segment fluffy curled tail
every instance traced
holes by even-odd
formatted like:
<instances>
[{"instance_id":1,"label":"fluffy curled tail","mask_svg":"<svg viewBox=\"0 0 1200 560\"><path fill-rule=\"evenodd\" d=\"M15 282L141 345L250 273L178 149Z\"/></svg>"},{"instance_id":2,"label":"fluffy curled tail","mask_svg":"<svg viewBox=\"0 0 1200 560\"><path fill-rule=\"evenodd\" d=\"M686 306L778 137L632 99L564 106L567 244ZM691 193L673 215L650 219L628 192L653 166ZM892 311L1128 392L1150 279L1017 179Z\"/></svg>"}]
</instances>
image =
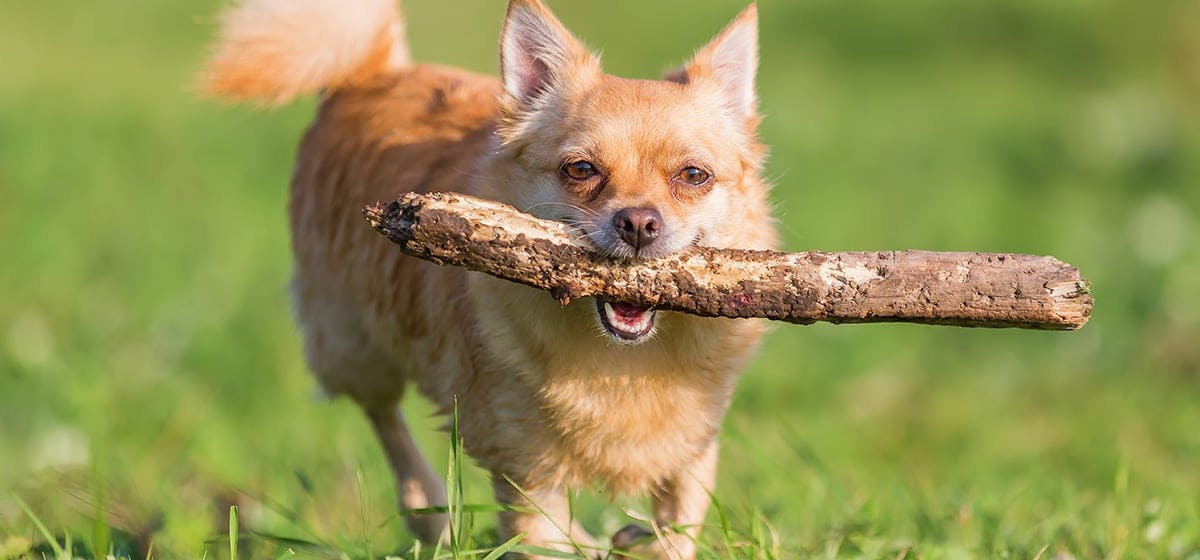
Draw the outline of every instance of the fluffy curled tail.
<instances>
[{"instance_id":1,"label":"fluffy curled tail","mask_svg":"<svg viewBox=\"0 0 1200 560\"><path fill-rule=\"evenodd\" d=\"M411 64L397 0L246 0L222 13L219 34L201 79L204 92L227 98L254 101L269 105L283 104L300 95L347 86Z\"/></svg>"}]
</instances>

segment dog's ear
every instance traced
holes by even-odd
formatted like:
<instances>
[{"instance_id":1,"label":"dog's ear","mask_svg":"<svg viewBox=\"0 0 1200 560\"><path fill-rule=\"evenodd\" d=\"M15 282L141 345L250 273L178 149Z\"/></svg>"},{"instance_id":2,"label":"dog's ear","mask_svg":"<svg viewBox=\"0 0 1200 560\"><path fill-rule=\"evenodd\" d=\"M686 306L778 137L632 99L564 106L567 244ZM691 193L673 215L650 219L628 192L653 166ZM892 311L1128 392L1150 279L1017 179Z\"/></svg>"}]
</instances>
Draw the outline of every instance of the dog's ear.
<instances>
[{"instance_id":1,"label":"dog's ear","mask_svg":"<svg viewBox=\"0 0 1200 560\"><path fill-rule=\"evenodd\" d=\"M726 104L736 117L755 122L757 114L757 100L755 82L758 64L758 39L757 8L754 3L747 7L711 41L697 52L691 60L681 68L667 72L664 76L665 80L686 84L707 83L718 88Z\"/></svg>"},{"instance_id":2,"label":"dog's ear","mask_svg":"<svg viewBox=\"0 0 1200 560\"><path fill-rule=\"evenodd\" d=\"M521 106L538 98L542 93L562 86L566 81L590 76L599 73L599 61L562 24L540 0L510 0L501 39L501 76L506 93Z\"/></svg>"}]
</instances>

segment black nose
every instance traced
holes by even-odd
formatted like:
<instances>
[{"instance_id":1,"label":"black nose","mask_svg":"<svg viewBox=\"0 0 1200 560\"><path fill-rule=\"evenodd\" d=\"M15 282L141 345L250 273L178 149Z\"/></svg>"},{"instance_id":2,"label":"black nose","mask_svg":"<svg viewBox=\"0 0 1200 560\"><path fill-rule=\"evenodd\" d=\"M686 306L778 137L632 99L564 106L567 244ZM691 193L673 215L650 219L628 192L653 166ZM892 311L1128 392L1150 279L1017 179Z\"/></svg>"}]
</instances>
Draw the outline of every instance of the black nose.
<instances>
[{"instance_id":1,"label":"black nose","mask_svg":"<svg viewBox=\"0 0 1200 560\"><path fill-rule=\"evenodd\" d=\"M663 221L661 215L657 210L650 208L626 208L617 212L613 218L613 226L622 240L637 250L647 247L656 240L662 228Z\"/></svg>"}]
</instances>

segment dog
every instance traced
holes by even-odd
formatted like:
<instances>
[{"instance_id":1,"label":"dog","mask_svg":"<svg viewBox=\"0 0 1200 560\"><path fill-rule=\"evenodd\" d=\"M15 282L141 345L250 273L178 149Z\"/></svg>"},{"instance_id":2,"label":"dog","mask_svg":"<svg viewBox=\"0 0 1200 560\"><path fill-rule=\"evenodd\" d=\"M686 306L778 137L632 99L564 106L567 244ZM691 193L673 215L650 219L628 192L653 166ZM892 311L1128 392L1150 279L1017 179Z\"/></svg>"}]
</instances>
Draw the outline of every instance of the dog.
<instances>
[{"instance_id":1,"label":"dog","mask_svg":"<svg viewBox=\"0 0 1200 560\"><path fill-rule=\"evenodd\" d=\"M614 547L640 557L693 558L714 485L718 453L718 432L739 376L755 352L765 328L763 321L704 318L588 298L564 306L546 293L458 268L442 267L405 256L364 222L359 211L368 203L392 199L400 192L456 191L506 203L534 215L571 224L594 249L615 259L655 259L696 245L771 250L778 243L762 169L766 150L759 140L755 78L758 61L757 9L751 4L688 62L657 80L624 79L602 73L599 58L581 44L539 0L510 0L501 33L499 78L411 61L403 21L394 0L249 0L222 13L220 30L203 78L207 91L229 99L280 105L301 94L319 94L319 109L299 148L288 205L296 267L293 295L307 361L324 391L353 398L367 414L394 474L401 510L445 506L443 479L422 458L397 407L409 383L448 414L457 406L459 432L468 455L491 473L497 502L511 507L498 515L501 539L523 534L525 545L598 556L608 551L569 517L568 490L600 482L614 493L651 493L654 527L627 526L611 538ZM446 514L408 515L408 530L426 542L447 538Z\"/></svg>"}]
</instances>

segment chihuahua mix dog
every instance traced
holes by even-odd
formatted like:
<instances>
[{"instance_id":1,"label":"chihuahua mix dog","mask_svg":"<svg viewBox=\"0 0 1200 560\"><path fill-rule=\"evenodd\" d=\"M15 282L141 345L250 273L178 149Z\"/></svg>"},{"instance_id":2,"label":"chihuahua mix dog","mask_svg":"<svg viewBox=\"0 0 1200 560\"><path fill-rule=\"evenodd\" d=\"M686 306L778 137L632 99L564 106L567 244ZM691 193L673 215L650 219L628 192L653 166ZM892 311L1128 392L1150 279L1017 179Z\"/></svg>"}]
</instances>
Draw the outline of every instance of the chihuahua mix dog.
<instances>
[{"instance_id":1,"label":"chihuahua mix dog","mask_svg":"<svg viewBox=\"0 0 1200 560\"><path fill-rule=\"evenodd\" d=\"M657 80L623 79L602 73L598 57L584 47L539 0L510 0L502 32L499 79L411 61L395 0L250 0L223 13L221 30L204 78L208 91L229 98L281 104L303 93L318 92L322 99L316 119L303 138L292 180L289 211L296 265L294 296L308 362L324 390L353 398L369 417L395 476L402 510L446 505L443 480L422 457L396 407L409 382L448 414L457 400L460 433L468 453L492 474L496 500L512 508L500 514L501 539L524 533L525 544L569 552L607 553L569 515L568 490L599 482L615 493L651 493L654 527L627 526L612 537L614 547L640 557L693 558L715 481L718 431L736 383L765 330L762 321L703 318L636 307L619 301L579 300L565 306L543 292L458 268L442 267L405 256L363 221L361 207L405 192L457 191L506 203L540 217L572 224L598 251L619 259L655 259L695 245L755 249L775 248L776 236L761 172L765 149L757 140L757 13L752 4L686 64ZM446 515L409 515L409 529L426 542L446 538Z\"/></svg>"}]
</instances>

